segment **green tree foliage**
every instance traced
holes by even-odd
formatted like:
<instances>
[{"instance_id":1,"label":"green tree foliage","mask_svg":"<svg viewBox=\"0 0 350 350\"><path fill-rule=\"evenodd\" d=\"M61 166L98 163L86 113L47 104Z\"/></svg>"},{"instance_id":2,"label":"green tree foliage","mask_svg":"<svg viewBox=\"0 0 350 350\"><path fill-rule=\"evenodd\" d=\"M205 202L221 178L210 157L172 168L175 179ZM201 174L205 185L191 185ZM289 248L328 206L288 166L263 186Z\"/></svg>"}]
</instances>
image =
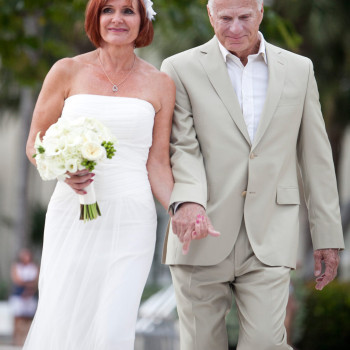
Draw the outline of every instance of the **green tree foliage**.
<instances>
[{"instance_id":1,"label":"green tree foliage","mask_svg":"<svg viewBox=\"0 0 350 350\"><path fill-rule=\"evenodd\" d=\"M159 49L163 58L198 45L202 44L210 38L213 34L208 17L206 9L207 0L194 0L190 1L184 0L159 0L154 2L154 7L157 13L156 20L154 24L155 30L155 37L153 47L155 49Z\"/></svg>"},{"instance_id":2,"label":"green tree foliage","mask_svg":"<svg viewBox=\"0 0 350 350\"><path fill-rule=\"evenodd\" d=\"M349 122L349 85L349 56L350 36L347 24L347 15L350 11L350 2L346 0L329 1L325 0L292 0L288 1L275 1L271 8L265 6L265 14L261 28L267 40L310 57L314 62L321 93L326 105L326 119L329 124L335 121L343 124ZM1 91L0 96L7 92L14 92L9 83L15 79L22 84L34 84L42 81L50 66L58 59L65 56L70 56L87 51L92 48L84 33L84 12L87 0L14 0L8 1L0 0L0 65ZM155 23L155 39L151 49L159 51L162 58L203 43L212 37L213 33L206 10L207 0L156 0L153 5L158 13Z\"/></svg>"},{"instance_id":3,"label":"green tree foliage","mask_svg":"<svg viewBox=\"0 0 350 350\"><path fill-rule=\"evenodd\" d=\"M155 39L152 47L160 51L163 58L179 52L202 44L209 40L214 34L213 30L210 24L206 8L207 0L159 0L154 1L157 14L155 25ZM282 45L291 50L296 50L301 42L301 38L294 29L291 21L287 20L280 16L271 8L265 6L265 11L264 20L261 27L267 40Z\"/></svg>"},{"instance_id":4,"label":"green tree foliage","mask_svg":"<svg viewBox=\"0 0 350 350\"><path fill-rule=\"evenodd\" d=\"M86 36L84 30L84 13L87 0L13 0L9 1L0 0L0 21L1 25L0 38L0 105L18 104L19 85L31 85L37 90L52 64L59 59L66 56L71 56L88 51L93 48ZM154 6L158 14L154 23L155 31L155 40L150 49L159 52L160 59L203 43L213 36L213 31L210 25L206 9L207 0L155 0ZM289 22L283 19L270 9L266 9L265 18L263 26L269 40L273 39L277 42L286 42L288 48L294 49L298 46L300 39Z\"/></svg>"},{"instance_id":5,"label":"green tree foliage","mask_svg":"<svg viewBox=\"0 0 350 350\"><path fill-rule=\"evenodd\" d=\"M303 334L302 339L298 345L298 349L305 350L328 350L332 349L343 350L348 349L350 340L350 284L334 281L321 292L315 291L313 283L308 286L308 293L305 302L305 316L303 326Z\"/></svg>"},{"instance_id":6,"label":"green tree foliage","mask_svg":"<svg viewBox=\"0 0 350 350\"><path fill-rule=\"evenodd\" d=\"M347 0L330 1L326 0L301 0L275 1L273 7L276 12L281 16L290 20L296 30L301 36L303 40L298 52L312 59L320 93L323 112L332 145L336 166L339 155L341 138L345 125L350 122L350 33L348 21L350 10L350 2Z\"/></svg>"},{"instance_id":7,"label":"green tree foliage","mask_svg":"<svg viewBox=\"0 0 350 350\"><path fill-rule=\"evenodd\" d=\"M350 121L350 33L347 21L350 10L350 2L346 0L331 1L327 0L291 0L285 1L275 0L270 7L265 6L264 19L261 26L261 30L268 41L292 51L311 58L314 63L316 76L319 88L323 112L332 146L336 168L340 150L340 144L345 127ZM213 34L206 11L207 0L157 0L154 7L158 13L155 25L155 39L152 48L160 51L162 58L201 44L211 38Z\"/></svg>"},{"instance_id":8,"label":"green tree foliage","mask_svg":"<svg viewBox=\"0 0 350 350\"><path fill-rule=\"evenodd\" d=\"M24 151L31 117L37 92L50 66L58 59L64 56L70 56L86 50L89 45L83 31L85 0L54 0L50 1L44 0L14 0L8 1L0 0L0 103L0 113L11 107L19 112L13 114L19 116L22 135L18 141L18 148L23 151L16 156L18 178L14 194L19 204L14 210L14 221L13 228L16 239L16 249L29 242L29 202L27 196L29 164Z\"/></svg>"},{"instance_id":9,"label":"green tree foliage","mask_svg":"<svg viewBox=\"0 0 350 350\"><path fill-rule=\"evenodd\" d=\"M88 49L89 44L84 34L84 18L85 0L13 0L9 1L0 0L0 21L1 25L0 38L0 82L2 102L5 102L4 97L8 98L14 95L17 90L13 88L12 82L16 81L23 85L35 85L42 81L51 65L58 59L64 56L71 56Z\"/></svg>"}]
</instances>

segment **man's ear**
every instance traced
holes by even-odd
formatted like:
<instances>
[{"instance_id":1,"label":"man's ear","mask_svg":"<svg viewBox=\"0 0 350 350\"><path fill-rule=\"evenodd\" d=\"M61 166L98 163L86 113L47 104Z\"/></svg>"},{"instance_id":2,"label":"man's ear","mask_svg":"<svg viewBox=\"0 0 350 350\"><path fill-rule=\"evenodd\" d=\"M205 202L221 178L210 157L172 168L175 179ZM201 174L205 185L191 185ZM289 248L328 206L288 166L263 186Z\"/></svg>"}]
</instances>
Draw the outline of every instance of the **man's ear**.
<instances>
[{"instance_id":1,"label":"man's ear","mask_svg":"<svg viewBox=\"0 0 350 350\"><path fill-rule=\"evenodd\" d=\"M214 21L208 5L207 6L207 10L210 22L213 28L214 28Z\"/></svg>"}]
</instances>

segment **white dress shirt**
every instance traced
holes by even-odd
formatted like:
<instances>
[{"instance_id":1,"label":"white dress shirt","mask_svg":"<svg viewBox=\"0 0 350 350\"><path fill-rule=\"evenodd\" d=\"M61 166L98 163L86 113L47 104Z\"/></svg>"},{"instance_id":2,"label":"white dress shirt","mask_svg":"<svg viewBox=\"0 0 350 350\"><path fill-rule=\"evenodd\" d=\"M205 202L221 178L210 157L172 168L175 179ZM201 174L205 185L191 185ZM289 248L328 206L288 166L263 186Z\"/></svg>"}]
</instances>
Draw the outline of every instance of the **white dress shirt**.
<instances>
[{"instance_id":1,"label":"white dress shirt","mask_svg":"<svg viewBox=\"0 0 350 350\"><path fill-rule=\"evenodd\" d=\"M251 141L253 142L259 123L266 97L268 84L268 70L264 36L259 31L260 43L258 54L249 55L247 64L244 66L238 57L232 54L218 41L220 49L227 66L229 76L238 99Z\"/></svg>"}]
</instances>

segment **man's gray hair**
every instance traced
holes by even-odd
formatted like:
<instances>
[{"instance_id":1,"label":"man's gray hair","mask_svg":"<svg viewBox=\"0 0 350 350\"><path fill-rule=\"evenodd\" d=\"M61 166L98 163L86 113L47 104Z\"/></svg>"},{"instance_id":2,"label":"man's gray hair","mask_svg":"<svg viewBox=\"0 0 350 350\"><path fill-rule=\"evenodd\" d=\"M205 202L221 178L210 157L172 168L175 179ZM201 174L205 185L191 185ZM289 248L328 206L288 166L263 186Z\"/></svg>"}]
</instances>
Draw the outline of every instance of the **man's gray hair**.
<instances>
[{"instance_id":1,"label":"man's gray hair","mask_svg":"<svg viewBox=\"0 0 350 350\"><path fill-rule=\"evenodd\" d=\"M210 11L211 14L213 14L214 2L214 0L208 0L208 7ZM259 8L260 8L263 2L263 0L254 0L256 1Z\"/></svg>"}]
</instances>

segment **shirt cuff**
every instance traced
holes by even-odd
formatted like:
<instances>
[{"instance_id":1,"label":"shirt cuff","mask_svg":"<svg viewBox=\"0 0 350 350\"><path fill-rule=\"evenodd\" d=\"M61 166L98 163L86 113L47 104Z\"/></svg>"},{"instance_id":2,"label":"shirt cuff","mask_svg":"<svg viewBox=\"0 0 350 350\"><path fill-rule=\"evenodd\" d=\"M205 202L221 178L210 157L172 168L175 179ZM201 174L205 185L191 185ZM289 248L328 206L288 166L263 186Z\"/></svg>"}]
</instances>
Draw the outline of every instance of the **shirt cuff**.
<instances>
[{"instance_id":1,"label":"shirt cuff","mask_svg":"<svg viewBox=\"0 0 350 350\"><path fill-rule=\"evenodd\" d=\"M174 214L175 214L180 205L184 203L185 202L176 202L172 204L172 209Z\"/></svg>"}]
</instances>

